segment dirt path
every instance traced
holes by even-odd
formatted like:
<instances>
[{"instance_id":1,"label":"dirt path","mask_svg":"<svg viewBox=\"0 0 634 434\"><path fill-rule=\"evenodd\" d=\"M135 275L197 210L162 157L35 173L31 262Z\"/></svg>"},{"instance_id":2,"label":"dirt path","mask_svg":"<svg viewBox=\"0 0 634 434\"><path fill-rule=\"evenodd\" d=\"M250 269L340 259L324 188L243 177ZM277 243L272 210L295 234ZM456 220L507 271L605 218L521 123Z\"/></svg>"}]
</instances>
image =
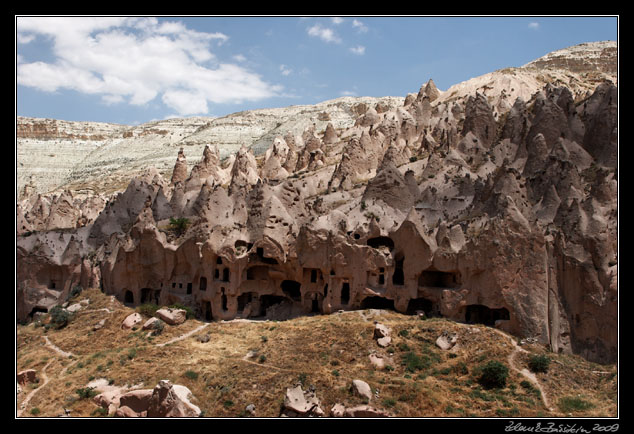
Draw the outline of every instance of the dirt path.
<instances>
[{"instance_id":1,"label":"dirt path","mask_svg":"<svg viewBox=\"0 0 634 434\"><path fill-rule=\"evenodd\" d=\"M63 351L49 340L48 336L44 336L44 338L46 342L46 346L50 348L57 353L63 357L68 358L75 356L72 353Z\"/></svg>"},{"instance_id":2,"label":"dirt path","mask_svg":"<svg viewBox=\"0 0 634 434\"><path fill-rule=\"evenodd\" d=\"M56 360L52 358L42 369L40 373L43 380L44 380L42 384L38 387L30 392L25 398L20 405L20 409L17 412L17 417L21 417L23 412L24 412L33 396L45 386L50 380L46 373L46 369Z\"/></svg>"},{"instance_id":3,"label":"dirt path","mask_svg":"<svg viewBox=\"0 0 634 434\"><path fill-rule=\"evenodd\" d=\"M200 326L195 329L180 336L172 339L171 340L164 343L161 343L155 345L158 347L162 347L169 344L186 339L188 337L196 333L210 325L211 324L207 323Z\"/></svg>"},{"instance_id":4,"label":"dirt path","mask_svg":"<svg viewBox=\"0 0 634 434\"><path fill-rule=\"evenodd\" d=\"M499 330L491 328L499 334L510 340L510 342L513 347L513 352L510 353L508 357L508 362L511 368L527 379L535 387L539 390L544 406L551 412L556 411L550 405L546 392L545 392L535 374L531 372L526 368L522 369L518 368L515 361L516 357L519 353L530 353L519 346L516 340L510 336Z\"/></svg>"}]
</instances>

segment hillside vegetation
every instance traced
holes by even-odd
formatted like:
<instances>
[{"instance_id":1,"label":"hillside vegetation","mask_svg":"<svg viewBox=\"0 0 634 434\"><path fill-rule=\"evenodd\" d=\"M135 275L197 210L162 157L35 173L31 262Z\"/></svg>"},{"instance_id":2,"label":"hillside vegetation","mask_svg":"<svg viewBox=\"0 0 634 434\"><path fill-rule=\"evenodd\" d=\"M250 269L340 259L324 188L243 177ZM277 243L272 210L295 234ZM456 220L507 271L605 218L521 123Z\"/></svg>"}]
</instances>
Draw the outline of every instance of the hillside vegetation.
<instances>
[{"instance_id":1,"label":"hillside vegetation","mask_svg":"<svg viewBox=\"0 0 634 434\"><path fill-rule=\"evenodd\" d=\"M150 336L140 328L123 330L120 323L134 310L92 288L76 296L71 303L89 299L90 303L71 317L67 325L57 329L49 324L49 314L39 321L17 327L17 371L35 368L40 382L23 387L17 401L18 412L24 416L55 417L69 410L72 417L104 417L108 414L95 403L87 386L92 380L104 378L114 385L139 385L143 388L153 388L162 378L189 387L205 417L247 417L246 406L254 404L256 417L279 417L286 389L301 383L305 390L312 386L327 415L334 404L356 405L365 403L400 417L614 417L617 411L617 367L593 364L577 356L548 353L542 346L531 344L516 346L512 337L490 327L457 323L444 319L422 319L387 310L366 310L302 317L286 321L241 320L208 322L190 319L178 326L166 325L161 334ZM485 367L492 361L509 370L502 387L485 388L481 380ZM381 349L373 338L375 320L391 328L392 343ZM370 401L352 394L349 387L355 378L369 383L374 395ZM458 336L456 347L445 351L434 344L443 331ZM374 368L369 359L371 352L383 355L387 363L384 370ZM93 326L102 319L106 320L104 328L93 331ZM541 365L535 363L535 356L543 356ZM538 366L547 372L531 373ZM170 342L193 331L187 338ZM537 385L546 393L542 398ZM538 383L529 381L532 374ZM199 339L207 334L210 340Z\"/></svg>"}]
</instances>

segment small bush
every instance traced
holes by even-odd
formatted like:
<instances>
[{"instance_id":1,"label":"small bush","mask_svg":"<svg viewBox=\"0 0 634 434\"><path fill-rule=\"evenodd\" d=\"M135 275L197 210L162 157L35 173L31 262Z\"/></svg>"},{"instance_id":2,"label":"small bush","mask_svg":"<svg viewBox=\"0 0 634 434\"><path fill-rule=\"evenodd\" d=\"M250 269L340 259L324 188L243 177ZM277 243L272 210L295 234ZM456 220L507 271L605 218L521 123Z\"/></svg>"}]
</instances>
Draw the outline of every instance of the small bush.
<instances>
[{"instance_id":1,"label":"small bush","mask_svg":"<svg viewBox=\"0 0 634 434\"><path fill-rule=\"evenodd\" d=\"M507 367L503 364L497 361L490 361L481 368L481 375L478 381L485 389L502 388L506 386L506 382L509 372Z\"/></svg>"},{"instance_id":2,"label":"small bush","mask_svg":"<svg viewBox=\"0 0 634 434\"><path fill-rule=\"evenodd\" d=\"M403 329L398 332L398 335L402 337L408 337L409 333L410 332L406 329Z\"/></svg>"},{"instance_id":3,"label":"small bush","mask_svg":"<svg viewBox=\"0 0 634 434\"><path fill-rule=\"evenodd\" d=\"M85 387L87 388L82 388L76 389L76 393L77 393L80 399L90 399L95 397L98 393L91 387Z\"/></svg>"},{"instance_id":4,"label":"small bush","mask_svg":"<svg viewBox=\"0 0 634 434\"><path fill-rule=\"evenodd\" d=\"M267 359L265 355L260 355L259 360L258 358L259 363L264 363Z\"/></svg>"},{"instance_id":5,"label":"small bush","mask_svg":"<svg viewBox=\"0 0 634 434\"><path fill-rule=\"evenodd\" d=\"M51 323L58 329L62 328L67 325L71 318L71 314L65 309L60 306L54 306L50 311Z\"/></svg>"},{"instance_id":6,"label":"small bush","mask_svg":"<svg viewBox=\"0 0 634 434\"><path fill-rule=\"evenodd\" d=\"M147 317L153 317L158 309L159 309L159 306L155 304L151 303L146 303L141 305L136 308L137 312Z\"/></svg>"},{"instance_id":7,"label":"small bush","mask_svg":"<svg viewBox=\"0 0 634 434\"><path fill-rule=\"evenodd\" d=\"M35 407L31 409L30 414L34 416L37 416L41 412L39 408Z\"/></svg>"},{"instance_id":8,"label":"small bush","mask_svg":"<svg viewBox=\"0 0 634 434\"><path fill-rule=\"evenodd\" d=\"M199 374L196 372L191 370L187 370L184 375L188 378L192 380L197 380Z\"/></svg>"},{"instance_id":9,"label":"small bush","mask_svg":"<svg viewBox=\"0 0 634 434\"><path fill-rule=\"evenodd\" d=\"M546 373L548 370L550 362L550 358L545 355L535 355L530 357L528 364L529 368L532 372L539 373Z\"/></svg>"},{"instance_id":10,"label":"small bush","mask_svg":"<svg viewBox=\"0 0 634 434\"><path fill-rule=\"evenodd\" d=\"M184 234L187 229L189 225L189 220L186 218L170 218L170 229L172 229L177 235L181 235Z\"/></svg>"},{"instance_id":11,"label":"small bush","mask_svg":"<svg viewBox=\"0 0 634 434\"><path fill-rule=\"evenodd\" d=\"M401 364L405 367L406 371L413 373L416 371L427 369L431 366L431 360L427 357L422 358L413 352L410 351L402 356Z\"/></svg>"},{"instance_id":12,"label":"small bush","mask_svg":"<svg viewBox=\"0 0 634 434\"><path fill-rule=\"evenodd\" d=\"M83 289L80 285L75 285L71 290L69 294L68 299L71 299L81 294L81 293Z\"/></svg>"},{"instance_id":13,"label":"small bush","mask_svg":"<svg viewBox=\"0 0 634 434\"><path fill-rule=\"evenodd\" d=\"M339 371L335 369L335 370L332 371L332 375L336 377L339 377L340 375Z\"/></svg>"},{"instance_id":14,"label":"small bush","mask_svg":"<svg viewBox=\"0 0 634 434\"><path fill-rule=\"evenodd\" d=\"M91 416L103 417L108 415L108 409L103 407L100 407L96 409L91 413Z\"/></svg>"},{"instance_id":15,"label":"small bush","mask_svg":"<svg viewBox=\"0 0 634 434\"><path fill-rule=\"evenodd\" d=\"M412 162L416 162L418 158L415 156L413 156L409 158L409 161Z\"/></svg>"}]
</instances>

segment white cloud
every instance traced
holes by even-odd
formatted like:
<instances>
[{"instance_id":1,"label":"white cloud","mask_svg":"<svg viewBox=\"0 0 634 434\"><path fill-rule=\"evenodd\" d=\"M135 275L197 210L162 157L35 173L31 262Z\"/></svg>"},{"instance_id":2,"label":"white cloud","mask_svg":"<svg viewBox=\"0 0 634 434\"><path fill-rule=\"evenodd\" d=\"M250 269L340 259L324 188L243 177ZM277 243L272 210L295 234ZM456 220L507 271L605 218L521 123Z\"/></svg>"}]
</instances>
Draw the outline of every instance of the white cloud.
<instances>
[{"instance_id":1,"label":"white cloud","mask_svg":"<svg viewBox=\"0 0 634 434\"><path fill-rule=\"evenodd\" d=\"M344 22L343 18L339 17L332 17L331 20L333 24L338 25Z\"/></svg>"},{"instance_id":2,"label":"white cloud","mask_svg":"<svg viewBox=\"0 0 634 434\"><path fill-rule=\"evenodd\" d=\"M355 91L345 90L343 91L341 91L340 94L342 96L357 96L357 93Z\"/></svg>"},{"instance_id":3,"label":"white cloud","mask_svg":"<svg viewBox=\"0 0 634 434\"><path fill-rule=\"evenodd\" d=\"M359 55L364 55L365 51L365 47L363 46L357 46L355 47L351 47L350 50L353 53Z\"/></svg>"},{"instance_id":4,"label":"white cloud","mask_svg":"<svg viewBox=\"0 0 634 434\"><path fill-rule=\"evenodd\" d=\"M325 28L318 24L317 24L307 29L308 34L311 36L317 37L328 43L341 43L341 39L337 36L333 30L329 28Z\"/></svg>"},{"instance_id":5,"label":"white cloud","mask_svg":"<svg viewBox=\"0 0 634 434\"><path fill-rule=\"evenodd\" d=\"M135 105L144 105L160 95L162 102L181 115L207 113L209 103L223 103L258 100L278 95L282 88L263 81L259 75L239 65L220 63L210 48L225 43L229 38L225 34L200 32L189 29L181 22L160 22L154 18L54 17L17 17L18 39L32 41L35 36L44 35L52 41L52 50L55 60L50 63L39 61L29 63L17 62L17 84L49 92L68 89L88 94L100 95L106 104L126 102ZM232 59L239 62L247 59L239 54Z\"/></svg>"},{"instance_id":6,"label":"white cloud","mask_svg":"<svg viewBox=\"0 0 634 434\"><path fill-rule=\"evenodd\" d=\"M541 25L537 22L531 22L528 24L528 28L534 30L538 30L540 26Z\"/></svg>"},{"instance_id":7,"label":"white cloud","mask_svg":"<svg viewBox=\"0 0 634 434\"><path fill-rule=\"evenodd\" d=\"M360 21L356 19L354 19L352 23L352 26L357 29L358 32L363 33L367 32L368 31L368 27Z\"/></svg>"},{"instance_id":8,"label":"white cloud","mask_svg":"<svg viewBox=\"0 0 634 434\"><path fill-rule=\"evenodd\" d=\"M235 61L242 62L246 61L247 60L245 56L241 54L237 54L232 57Z\"/></svg>"},{"instance_id":9,"label":"white cloud","mask_svg":"<svg viewBox=\"0 0 634 434\"><path fill-rule=\"evenodd\" d=\"M287 76L291 74L294 71L286 66L287 65L282 64L279 68L282 75Z\"/></svg>"}]
</instances>

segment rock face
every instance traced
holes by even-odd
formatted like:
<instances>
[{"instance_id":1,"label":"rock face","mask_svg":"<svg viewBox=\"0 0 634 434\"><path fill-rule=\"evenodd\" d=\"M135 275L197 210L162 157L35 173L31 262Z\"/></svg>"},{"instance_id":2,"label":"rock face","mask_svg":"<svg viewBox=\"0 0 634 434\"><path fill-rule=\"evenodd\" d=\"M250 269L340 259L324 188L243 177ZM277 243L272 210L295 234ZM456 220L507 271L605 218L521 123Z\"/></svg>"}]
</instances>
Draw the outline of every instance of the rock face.
<instances>
[{"instance_id":1,"label":"rock face","mask_svg":"<svg viewBox=\"0 0 634 434\"><path fill-rule=\"evenodd\" d=\"M21 322L61 302L75 285L99 287L128 304L186 305L206 320L263 317L282 319L305 314L375 308L488 325L550 346L552 351L580 354L593 361L610 362L617 358L617 209L618 93L605 56L586 73L553 68L565 61L501 70L440 91L430 81L395 107L368 103L354 107L356 119L344 128L331 120L270 137L268 150L259 156L246 146L223 163L213 147L204 147L201 158L187 175L181 155L170 178L149 167L122 192L106 200L101 211L86 211L91 196L60 195L54 200L25 188L25 199L18 202L17 283L17 316ZM375 338L389 346L389 333ZM169 220L186 219L180 229ZM170 164L174 164L176 149L171 149ZM584 50L572 50L577 59Z\"/></svg>"}]
</instances>

